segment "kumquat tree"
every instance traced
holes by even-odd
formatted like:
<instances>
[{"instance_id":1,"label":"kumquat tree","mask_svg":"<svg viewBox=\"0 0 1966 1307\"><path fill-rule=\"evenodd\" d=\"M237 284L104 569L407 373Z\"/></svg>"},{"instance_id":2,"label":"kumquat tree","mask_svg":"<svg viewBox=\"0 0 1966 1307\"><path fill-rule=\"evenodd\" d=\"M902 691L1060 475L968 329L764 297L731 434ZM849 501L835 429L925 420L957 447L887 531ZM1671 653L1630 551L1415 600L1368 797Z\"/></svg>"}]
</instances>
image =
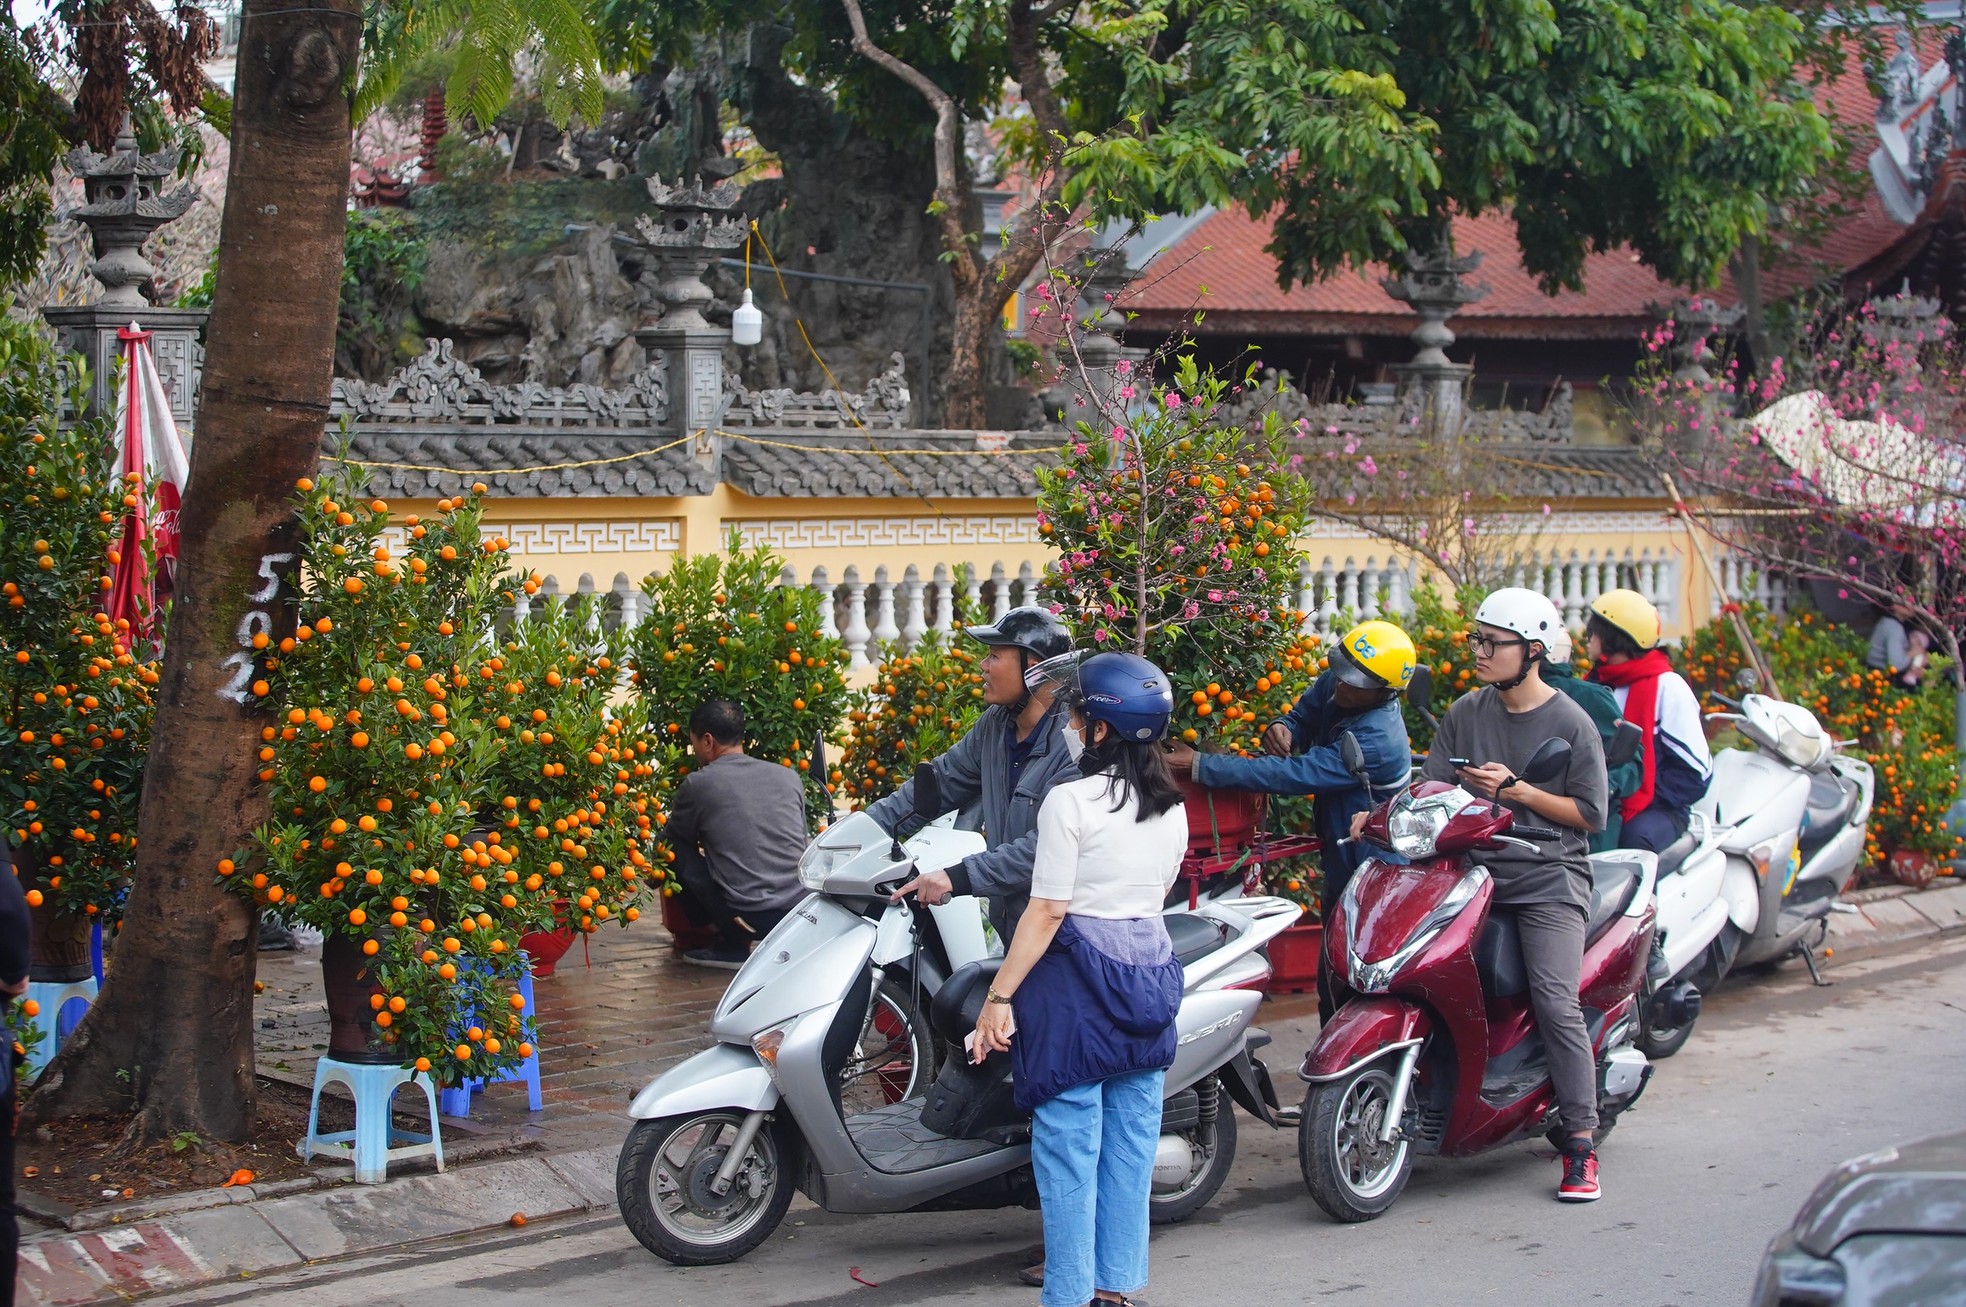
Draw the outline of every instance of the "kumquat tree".
<instances>
[{"instance_id":1,"label":"kumquat tree","mask_svg":"<svg viewBox=\"0 0 1966 1307\"><path fill-rule=\"evenodd\" d=\"M650 608L629 637L631 680L646 715L658 793L666 796L690 769L686 729L691 712L702 702L726 698L743 705L747 752L777 762L801 772L808 826L815 830L829 819L837 782L828 778L825 750L847 709L846 654L839 638L824 634L818 594L804 586L779 584L783 564L766 550L745 550L734 536L725 554L678 558L666 573L647 577L642 587ZM675 860L673 850L660 851L664 868ZM656 813L657 834L666 817Z\"/></svg>"},{"instance_id":2,"label":"kumquat tree","mask_svg":"<svg viewBox=\"0 0 1966 1307\"><path fill-rule=\"evenodd\" d=\"M323 930L334 1054L411 1064L445 1082L496 1073L531 1053L532 1024L513 985L525 963L519 937L553 927L555 903L575 899L586 924L629 913L644 890L630 853L635 827L610 816L631 803L636 751L604 717L612 676L585 639L568 648L575 626L550 613L538 630L499 644L491 633L520 588L537 589L506 571L504 540L480 538L481 490L439 502L435 520L404 519L402 543L392 546L387 504L361 496L359 469L341 468L299 484L303 562L298 629L266 657L266 674L250 691L279 705L278 724L263 731L260 780L272 789L271 819L256 834L254 849L221 863L219 872L255 901Z\"/></svg>"},{"instance_id":3,"label":"kumquat tree","mask_svg":"<svg viewBox=\"0 0 1966 1307\"><path fill-rule=\"evenodd\" d=\"M80 358L61 354L30 327L0 323L0 501L10 506L0 534L0 812L34 916L37 957L43 964L86 965L90 919L111 924L134 863L138 806L158 676L154 664L137 661L130 632L103 615L120 523L137 505L105 462L106 422L57 423L64 406L81 407Z\"/></svg>"},{"instance_id":4,"label":"kumquat tree","mask_svg":"<svg viewBox=\"0 0 1966 1307\"><path fill-rule=\"evenodd\" d=\"M978 618L977 606L967 598L967 569L960 569L954 581L954 632L924 631L911 649L885 648L872 682L852 695L840 762L828 780L854 808L864 807L894 791L925 760L939 756L964 734L982 710L981 646L961 633Z\"/></svg>"}]
</instances>

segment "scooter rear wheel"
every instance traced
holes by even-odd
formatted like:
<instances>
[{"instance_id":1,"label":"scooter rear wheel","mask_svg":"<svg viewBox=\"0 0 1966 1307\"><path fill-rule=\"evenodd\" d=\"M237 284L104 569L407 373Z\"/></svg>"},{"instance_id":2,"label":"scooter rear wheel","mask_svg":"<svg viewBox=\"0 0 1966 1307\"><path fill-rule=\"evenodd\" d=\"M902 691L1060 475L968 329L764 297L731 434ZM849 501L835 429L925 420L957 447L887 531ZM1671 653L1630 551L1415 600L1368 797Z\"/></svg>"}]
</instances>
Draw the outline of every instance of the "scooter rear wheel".
<instances>
[{"instance_id":1,"label":"scooter rear wheel","mask_svg":"<svg viewBox=\"0 0 1966 1307\"><path fill-rule=\"evenodd\" d=\"M1683 1048L1693 1031L1697 1019L1674 1026L1667 1026L1648 1021L1637 1040L1637 1046L1649 1059L1656 1061L1671 1057Z\"/></svg>"},{"instance_id":2,"label":"scooter rear wheel","mask_svg":"<svg viewBox=\"0 0 1966 1307\"><path fill-rule=\"evenodd\" d=\"M747 1114L739 1109L732 1109L635 1122L617 1166L617 1195L623 1221L643 1246L672 1265L687 1266L723 1264L741 1259L771 1236L788 1210L794 1191L793 1168L770 1124L757 1131L727 1195L717 1195L711 1186Z\"/></svg>"},{"instance_id":3,"label":"scooter rear wheel","mask_svg":"<svg viewBox=\"0 0 1966 1307\"><path fill-rule=\"evenodd\" d=\"M1299 1156L1304 1178L1314 1200L1332 1219L1349 1224L1373 1219L1387 1211L1403 1191L1411 1172L1413 1159L1410 1141L1399 1137L1388 1143L1377 1138L1391 1103L1395 1081L1394 1069L1383 1059L1356 1070L1342 1079L1315 1085L1306 1100L1299 1126Z\"/></svg>"}]
</instances>

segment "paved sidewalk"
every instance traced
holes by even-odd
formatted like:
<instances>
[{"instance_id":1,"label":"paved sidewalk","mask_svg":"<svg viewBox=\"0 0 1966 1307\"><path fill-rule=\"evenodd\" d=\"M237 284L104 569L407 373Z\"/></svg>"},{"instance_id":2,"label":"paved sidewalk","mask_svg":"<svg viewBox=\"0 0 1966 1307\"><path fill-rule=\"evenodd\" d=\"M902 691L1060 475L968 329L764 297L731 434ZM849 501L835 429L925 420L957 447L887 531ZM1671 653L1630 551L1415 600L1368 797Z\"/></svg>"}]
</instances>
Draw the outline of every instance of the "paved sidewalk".
<instances>
[{"instance_id":1,"label":"paved sidewalk","mask_svg":"<svg viewBox=\"0 0 1966 1307\"><path fill-rule=\"evenodd\" d=\"M541 1114L527 1113L522 1086L500 1085L477 1098L470 1122L444 1120L447 1136L497 1148L501 1154L433 1175L427 1165L407 1167L380 1186L353 1186L343 1165L325 1163L315 1169L320 1183L305 1191L258 1192L253 1186L186 1196L167 1209L154 1202L91 1210L71 1229L54 1229L26 1239L21 1250L20 1302L55 1307L82 1307L503 1227L517 1213L529 1220L612 1210L614 1170L630 1095L659 1070L707 1044L707 1019L729 976L680 964L659 925L603 933L593 940L591 968L575 947L554 976L537 982L545 1105ZM311 1087L312 1063L327 1039L316 952L261 957L261 1070ZM1966 926L1966 885L1944 880L1930 890L1869 889L1851 897L1855 910L1831 918L1829 966L1868 951ZM1258 1019L1271 1026L1315 1016L1315 999L1301 994L1266 1003Z\"/></svg>"}]
</instances>

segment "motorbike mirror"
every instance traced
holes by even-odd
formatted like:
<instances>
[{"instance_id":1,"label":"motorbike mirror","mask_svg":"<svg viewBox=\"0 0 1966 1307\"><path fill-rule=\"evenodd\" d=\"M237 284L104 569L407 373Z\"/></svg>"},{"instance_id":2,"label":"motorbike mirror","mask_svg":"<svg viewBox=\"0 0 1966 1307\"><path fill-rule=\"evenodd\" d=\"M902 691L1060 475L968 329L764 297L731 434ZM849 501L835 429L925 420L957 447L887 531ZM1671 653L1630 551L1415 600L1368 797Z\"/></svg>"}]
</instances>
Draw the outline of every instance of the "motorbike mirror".
<instances>
[{"instance_id":1,"label":"motorbike mirror","mask_svg":"<svg viewBox=\"0 0 1966 1307\"><path fill-rule=\"evenodd\" d=\"M1404 692L1404 696L1407 702L1424 711L1431 700L1433 685L1433 673L1431 667L1423 662L1416 666Z\"/></svg>"},{"instance_id":2,"label":"motorbike mirror","mask_svg":"<svg viewBox=\"0 0 1966 1307\"><path fill-rule=\"evenodd\" d=\"M1567 771L1572 749L1567 741L1556 737L1546 740L1535 750L1521 774L1522 779L1537 784L1556 779Z\"/></svg>"},{"instance_id":3,"label":"motorbike mirror","mask_svg":"<svg viewBox=\"0 0 1966 1307\"><path fill-rule=\"evenodd\" d=\"M1608 766L1619 766L1637 759L1640 755L1643 745L1643 735L1641 729L1629 721L1621 720L1606 750L1606 761Z\"/></svg>"},{"instance_id":4,"label":"motorbike mirror","mask_svg":"<svg viewBox=\"0 0 1966 1307\"><path fill-rule=\"evenodd\" d=\"M1355 777L1364 778L1366 771L1366 760L1361 744L1351 732L1345 730L1339 738L1339 746L1342 760L1348 772Z\"/></svg>"},{"instance_id":5,"label":"motorbike mirror","mask_svg":"<svg viewBox=\"0 0 1966 1307\"><path fill-rule=\"evenodd\" d=\"M913 779L913 802L915 815L924 822L931 821L940 816L944 810L941 799L939 774L933 762L925 762L917 770Z\"/></svg>"},{"instance_id":6,"label":"motorbike mirror","mask_svg":"<svg viewBox=\"0 0 1966 1307\"><path fill-rule=\"evenodd\" d=\"M1754 667L1742 667L1737 672L1734 679L1737 685L1744 691L1752 692L1758 686L1760 679L1760 672Z\"/></svg>"}]
</instances>

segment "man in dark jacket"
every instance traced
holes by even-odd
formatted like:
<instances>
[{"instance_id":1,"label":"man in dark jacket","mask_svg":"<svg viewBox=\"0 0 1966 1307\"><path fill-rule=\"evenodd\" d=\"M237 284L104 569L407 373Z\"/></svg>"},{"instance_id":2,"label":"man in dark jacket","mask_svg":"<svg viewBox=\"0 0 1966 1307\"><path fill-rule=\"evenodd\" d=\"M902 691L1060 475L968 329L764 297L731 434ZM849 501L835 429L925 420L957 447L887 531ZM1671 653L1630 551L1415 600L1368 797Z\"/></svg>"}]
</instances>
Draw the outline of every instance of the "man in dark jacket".
<instances>
[{"instance_id":1,"label":"man in dark jacket","mask_svg":"<svg viewBox=\"0 0 1966 1307\"><path fill-rule=\"evenodd\" d=\"M1320 842L1320 917L1338 900L1366 851L1349 839L1353 815L1366 811L1404 784L1411 770L1411 746L1398 699L1413 675L1417 654L1409 637L1395 624L1374 619L1352 629L1335 645L1330 664L1287 714L1264 732L1265 758L1201 754L1181 743L1170 747L1170 765L1179 773L1185 769L1199 785L1315 797L1314 822ZM1347 731L1358 741L1365 758L1366 786L1346 768L1339 741ZM1327 1020L1333 1011L1320 960L1319 990L1321 1015Z\"/></svg>"},{"instance_id":2,"label":"man in dark jacket","mask_svg":"<svg viewBox=\"0 0 1966 1307\"><path fill-rule=\"evenodd\" d=\"M1545 683L1567 696L1587 713L1598 727L1603 746L1609 751L1622 719L1616 696L1605 686L1576 676L1573 661L1573 647L1568 631L1563 631L1554 637L1541 671ZM1594 854L1619 848L1622 822L1619 805L1624 798L1636 792L1641 780L1641 765L1635 760L1607 767L1610 802L1604 829L1590 836L1587 849Z\"/></svg>"},{"instance_id":3,"label":"man in dark jacket","mask_svg":"<svg viewBox=\"0 0 1966 1307\"><path fill-rule=\"evenodd\" d=\"M31 935L28 907L5 841L0 839L0 1003L10 1004L26 991L29 978ZM18 1227L15 1204L15 1127L18 1101L13 1050L9 1047L4 1051L5 1073L4 1098L0 1098L0 1191L0 1276L4 1277L5 1292L0 1301L10 1306L14 1299L18 1252Z\"/></svg>"},{"instance_id":4,"label":"man in dark jacket","mask_svg":"<svg viewBox=\"0 0 1966 1307\"><path fill-rule=\"evenodd\" d=\"M994 624L970 626L966 633L990 648L980 665L986 709L969 731L935 762L942 805L963 813L958 825L983 832L988 848L948 870L925 872L896 891L898 896L913 894L923 904L938 904L954 894L972 894L988 900L992 926L1007 943L1029 898L1039 808L1051 787L1080 776L1059 731L1066 715L1049 689L1028 690L1023 676L1036 663L1071 652L1071 636L1050 611L1030 605L1010 610ZM892 832L914 814L914 782L912 778L891 795L876 802L866 811L884 828Z\"/></svg>"}]
</instances>

